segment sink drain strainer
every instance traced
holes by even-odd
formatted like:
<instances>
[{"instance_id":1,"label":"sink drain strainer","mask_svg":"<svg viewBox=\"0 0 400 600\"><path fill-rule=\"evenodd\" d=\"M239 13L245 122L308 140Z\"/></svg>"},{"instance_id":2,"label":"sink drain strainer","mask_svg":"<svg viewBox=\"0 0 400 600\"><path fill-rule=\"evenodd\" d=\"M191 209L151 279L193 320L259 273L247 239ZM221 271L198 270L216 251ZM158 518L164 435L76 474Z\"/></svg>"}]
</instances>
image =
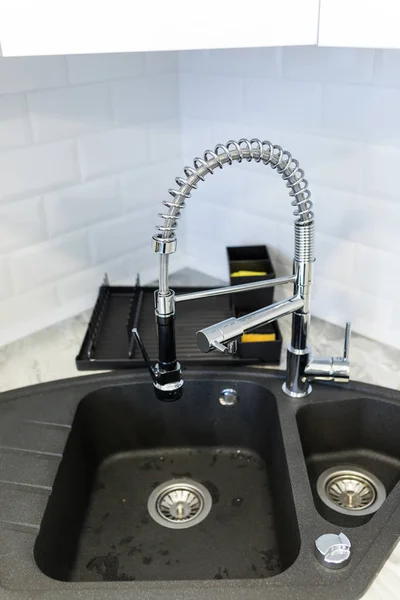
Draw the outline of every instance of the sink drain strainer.
<instances>
[{"instance_id":1,"label":"sink drain strainer","mask_svg":"<svg viewBox=\"0 0 400 600\"><path fill-rule=\"evenodd\" d=\"M386 492L385 488L379 479L372 474L364 470L354 467L346 467L334 467L326 470L319 477L317 481L317 492L322 501L330 508L340 513L354 516L358 515L361 516L374 513L378 510L383 503L386 497Z\"/></svg>"},{"instance_id":2,"label":"sink drain strainer","mask_svg":"<svg viewBox=\"0 0 400 600\"><path fill-rule=\"evenodd\" d=\"M212 506L212 499L208 490L200 483L190 480L172 480L156 487L149 497L147 506L150 516L159 524L165 527L173 529L182 529L191 527L203 521L208 515Z\"/></svg>"}]
</instances>

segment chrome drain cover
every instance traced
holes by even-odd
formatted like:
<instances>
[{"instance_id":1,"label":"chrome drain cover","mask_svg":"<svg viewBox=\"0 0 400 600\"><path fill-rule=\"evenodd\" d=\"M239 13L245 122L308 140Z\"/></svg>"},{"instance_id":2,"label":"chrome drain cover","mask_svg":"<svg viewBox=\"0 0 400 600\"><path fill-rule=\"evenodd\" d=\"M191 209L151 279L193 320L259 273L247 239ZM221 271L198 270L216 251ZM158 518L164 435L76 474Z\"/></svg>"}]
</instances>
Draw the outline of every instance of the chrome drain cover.
<instances>
[{"instance_id":1,"label":"chrome drain cover","mask_svg":"<svg viewBox=\"0 0 400 600\"><path fill-rule=\"evenodd\" d=\"M333 467L323 472L319 477L317 481L317 492L322 501L330 508L340 513L354 516L358 515L361 516L374 513L380 508L386 498L386 492L385 488L380 480L372 474L360 468L352 466L344 466L342 467Z\"/></svg>"},{"instance_id":2,"label":"chrome drain cover","mask_svg":"<svg viewBox=\"0 0 400 600\"><path fill-rule=\"evenodd\" d=\"M201 484L192 480L172 480L164 483L156 487L149 497L147 506L150 516L159 524L165 527L173 529L182 529L191 527L203 521L208 515L212 506L212 499L208 490Z\"/></svg>"},{"instance_id":3,"label":"chrome drain cover","mask_svg":"<svg viewBox=\"0 0 400 600\"><path fill-rule=\"evenodd\" d=\"M326 491L331 500L340 507L355 510L362 510L367 508L372 505L376 498L376 492L375 488L369 481L362 477L351 475L337 475L330 479L326 487Z\"/></svg>"}]
</instances>

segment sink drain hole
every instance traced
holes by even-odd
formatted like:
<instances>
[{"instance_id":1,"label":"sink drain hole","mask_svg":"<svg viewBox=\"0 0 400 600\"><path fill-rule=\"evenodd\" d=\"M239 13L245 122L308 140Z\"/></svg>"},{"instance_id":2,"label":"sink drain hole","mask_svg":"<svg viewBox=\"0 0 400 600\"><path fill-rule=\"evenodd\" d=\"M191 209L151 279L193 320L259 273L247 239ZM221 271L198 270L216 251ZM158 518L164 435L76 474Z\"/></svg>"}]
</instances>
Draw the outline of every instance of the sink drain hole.
<instances>
[{"instance_id":1,"label":"sink drain hole","mask_svg":"<svg viewBox=\"0 0 400 600\"><path fill-rule=\"evenodd\" d=\"M173 529L181 529L191 527L203 521L208 515L212 506L212 499L208 490L200 483L190 480L172 480L158 486L154 489L149 498L147 507L150 515L157 523L165 527Z\"/></svg>"},{"instance_id":2,"label":"sink drain hole","mask_svg":"<svg viewBox=\"0 0 400 600\"><path fill-rule=\"evenodd\" d=\"M321 474L317 481L317 492L322 501L330 508L340 513L354 516L358 515L361 516L374 513L380 508L386 498L386 492L385 488L380 480L372 474L362 469L346 466L341 468L335 467L328 469Z\"/></svg>"}]
</instances>

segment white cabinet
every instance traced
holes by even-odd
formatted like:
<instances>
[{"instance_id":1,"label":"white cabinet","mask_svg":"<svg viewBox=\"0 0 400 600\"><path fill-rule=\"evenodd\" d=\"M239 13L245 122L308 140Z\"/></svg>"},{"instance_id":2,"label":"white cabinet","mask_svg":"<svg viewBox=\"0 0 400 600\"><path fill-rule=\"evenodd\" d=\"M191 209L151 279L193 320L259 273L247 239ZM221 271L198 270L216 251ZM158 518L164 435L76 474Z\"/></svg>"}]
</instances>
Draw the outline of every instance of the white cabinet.
<instances>
[{"instance_id":1,"label":"white cabinet","mask_svg":"<svg viewBox=\"0 0 400 600\"><path fill-rule=\"evenodd\" d=\"M228 0L203 0L199 2L191 0L0 0L0 40L3 56L39 55L163 50L290 45L308 45L317 44L319 0L249 0L245 2Z\"/></svg>"},{"instance_id":2,"label":"white cabinet","mask_svg":"<svg viewBox=\"0 0 400 600\"><path fill-rule=\"evenodd\" d=\"M322 46L396 48L400 48L400 0L321 0L320 9L320 20L318 44Z\"/></svg>"},{"instance_id":3,"label":"white cabinet","mask_svg":"<svg viewBox=\"0 0 400 600\"><path fill-rule=\"evenodd\" d=\"M18 56L190 49L298 45L393 48L400 48L400 0L248 0L244 2L229 0L203 0L199 3L189 0L0 0L0 46L4 56Z\"/></svg>"}]
</instances>

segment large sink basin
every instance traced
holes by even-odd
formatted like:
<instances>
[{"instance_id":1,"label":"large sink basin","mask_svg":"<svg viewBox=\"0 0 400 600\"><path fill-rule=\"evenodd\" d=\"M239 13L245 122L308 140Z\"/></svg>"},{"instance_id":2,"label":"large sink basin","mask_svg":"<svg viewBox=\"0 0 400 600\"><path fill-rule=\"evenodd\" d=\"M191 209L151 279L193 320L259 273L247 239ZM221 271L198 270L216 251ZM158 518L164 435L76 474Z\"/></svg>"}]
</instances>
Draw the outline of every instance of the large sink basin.
<instances>
[{"instance_id":1,"label":"large sink basin","mask_svg":"<svg viewBox=\"0 0 400 600\"><path fill-rule=\"evenodd\" d=\"M400 393L354 382L347 386L315 384L311 397L290 401L281 390L283 374L250 367L238 370L216 368L186 371L184 397L174 404L156 401L147 373L107 374L37 386L0 395L0 542L0 598L54 600L160 600L166 598L181 600L344 600L361 597L400 537ZM345 465L366 470L381 481L386 498L378 510L367 515L345 515L326 507L317 494L317 480L326 469ZM321 534L342 532L350 538L352 549L350 563L340 571L327 570L315 559L315 541ZM232 387L240 398L232 405L220 404L221 391Z\"/></svg>"},{"instance_id":2,"label":"large sink basin","mask_svg":"<svg viewBox=\"0 0 400 600\"><path fill-rule=\"evenodd\" d=\"M106 581L214 579L254 579L274 576L290 566L298 554L300 541L275 397L264 387L255 383L240 383L240 400L236 406L222 406L218 400L220 392L230 381L188 382L182 402L169 404L154 400L151 383L101 389L88 395L79 405L37 540L35 555L40 569L50 577L66 581ZM151 492L162 483L182 479L201 483L212 495L212 508L206 519L195 526L179 530L164 527L148 515L147 503Z\"/></svg>"}]
</instances>

